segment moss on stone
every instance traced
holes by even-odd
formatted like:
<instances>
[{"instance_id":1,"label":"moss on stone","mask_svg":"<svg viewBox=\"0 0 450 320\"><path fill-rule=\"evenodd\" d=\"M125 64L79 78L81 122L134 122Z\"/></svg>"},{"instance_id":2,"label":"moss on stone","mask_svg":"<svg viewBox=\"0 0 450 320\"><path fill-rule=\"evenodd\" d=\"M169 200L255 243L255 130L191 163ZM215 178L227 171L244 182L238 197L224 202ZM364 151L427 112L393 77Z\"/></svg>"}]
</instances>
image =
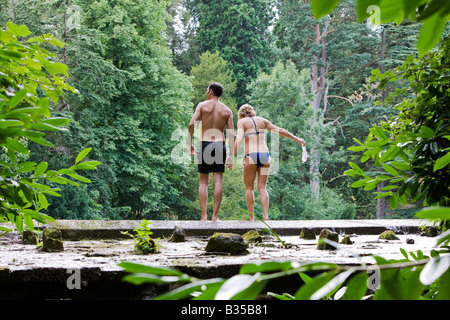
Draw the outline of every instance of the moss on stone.
<instances>
[{"instance_id":1,"label":"moss on stone","mask_svg":"<svg viewBox=\"0 0 450 320\"><path fill-rule=\"evenodd\" d=\"M262 242L262 238L258 231L254 230L251 230L242 235L243 239L248 243L260 243Z\"/></svg>"},{"instance_id":2,"label":"moss on stone","mask_svg":"<svg viewBox=\"0 0 450 320\"><path fill-rule=\"evenodd\" d=\"M249 245L246 243L241 235L233 233L214 233L210 238L205 249L206 252L220 252L234 254L243 254L248 253L247 249Z\"/></svg>"},{"instance_id":3,"label":"moss on stone","mask_svg":"<svg viewBox=\"0 0 450 320\"><path fill-rule=\"evenodd\" d=\"M55 252L64 251L64 249L61 231L57 228L49 227L50 228L45 228L43 231L43 245L42 250L46 252Z\"/></svg>"},{"instance_id":4,"label":"moss on stone","mask_svg":"<svg viewBox=\"0 0 450 320\"><path fill-rule=\"evenodd\" d=\"M345 244L349 245L354 243L353 242L350 237L351 236L347 235L346 236L345 235L341 241L341 244Z\"/></svg>"},{"instance_id":5,"label":"moss on stone","mask_svg":"<svg viewBox=\"0 0 450 320\"><path fill-rule=\"evenodd\" d=\"M154 239L150 238L146 239L141 239L137 242L135 243L134 250L136 254L144 255L146 254L157 253L158 251L156 243Z\"/></svg>"},{"instance_id":6,"label":"moss on stone","mask_svg":"<svg viewBox=\"0 0 450 320\"><path fill-rule=\"evenodd\" d=\"M436 237L438 235L438 231L437 227L431 226L433 227L429 227L422 232L421 235L422 236L432 237Z\"/></svg>"},{"instance_id":7,"label":"moss on stone","mask_svg":"<svg viewBox=\"0 0 450 320\"><path fill-rule=\"evenodd\" d=\"M312 228L302 228L300 235L300 238L303 239L315 240L316 239L316 235L314 229Z\"/></svg>"},{"instance_id":8,"label":"moss on stone","mask_svg":"<svg viewBox=\"0 0 450 320\"><path fill-rule=\"evenodd\" d=\"M379 239L384 240L399 240L399 239L396 235L392 230L387 230L380 234Z\"/></svg>"},{"instance_id":9,"label":"moss on stone","mask_svg":"<svg viewBox=\"0 0 450 320\"><path fill-rule=\"evenodd\" d=\"M174 242L184 242L187 240L185 239L186 235L184 229L180 227L176 226L175 225L174 231L169 241Z\"/></svg>"},{"instance_id":10,"label":"moss on stone","mask_svg":"<svg viewBox=\"0 0 450 320\"><path fill-rule=\"evenodd\" d=\"M339 241L339 237L337 233L332 231L328 229L322 229L320 232L317 247L318 250L334 250L337 248L336 247L324 241L324 239L327 239L334 242L338 243Z\"/></svg>"}]
</instances>

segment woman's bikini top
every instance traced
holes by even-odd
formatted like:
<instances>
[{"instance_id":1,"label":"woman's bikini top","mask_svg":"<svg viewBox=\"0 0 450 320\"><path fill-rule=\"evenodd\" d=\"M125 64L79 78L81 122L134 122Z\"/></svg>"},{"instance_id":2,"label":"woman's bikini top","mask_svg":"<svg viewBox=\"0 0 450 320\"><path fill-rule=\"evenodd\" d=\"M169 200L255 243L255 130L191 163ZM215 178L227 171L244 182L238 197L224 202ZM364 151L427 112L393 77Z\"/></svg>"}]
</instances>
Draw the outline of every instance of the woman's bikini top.
<instances>
[{"instance_id":1,"label":"woman's bikini top","mask_svg":"<svg viewBox=\"0 0 450 320\"><path fill-rule=\"evenodd\" d=\"M255 128L255 132L248 133L244 134L244 138L249 137L247 136L254 135L265 134L265 131L263 131L259 132L255 121L251 115L247 116L250 118L251 118L254 124Z\"/></svg>"}]
</instances>

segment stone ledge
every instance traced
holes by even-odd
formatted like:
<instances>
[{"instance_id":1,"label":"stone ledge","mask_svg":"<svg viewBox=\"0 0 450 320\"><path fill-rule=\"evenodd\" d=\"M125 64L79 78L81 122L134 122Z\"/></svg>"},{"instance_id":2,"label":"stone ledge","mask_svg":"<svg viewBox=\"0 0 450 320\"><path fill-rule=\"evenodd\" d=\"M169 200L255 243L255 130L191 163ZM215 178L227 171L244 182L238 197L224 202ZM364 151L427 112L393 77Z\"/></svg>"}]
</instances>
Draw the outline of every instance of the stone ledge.
<instances>
[{"instance_id":1,"label":"stone ledge","mask_svg":"<svg viewBox=\"0 0 450 320\"><path fill-rule=\"evenodd\" d=\"M387 219L385 220L285 220L282 221L278 220L268 221L267 224L279 235L286 236L299 235L302 228L313 228L317 235L321 229L326 228L341 234L378 234L386 230L392 230L397 233L416 233L420 231L420 227L426 225L432 225L427 221L416 219ZM50 223L48 225L61 229L64 240L101 239L129 239L129 236L122 234L123 231L131 232L138 227L142 220L109 220L105 221L101 220L58 220ZM267 229L266 225L260 221L251 222L247 221L226 220L213 222L211 221L179 221L157 220L148 220L152 223L150 227L154 237L170 237L176 225L185 230L187 236L210 236L215 232L226 232L242 234L253 229Z\"/></svg>"}]
</instances>

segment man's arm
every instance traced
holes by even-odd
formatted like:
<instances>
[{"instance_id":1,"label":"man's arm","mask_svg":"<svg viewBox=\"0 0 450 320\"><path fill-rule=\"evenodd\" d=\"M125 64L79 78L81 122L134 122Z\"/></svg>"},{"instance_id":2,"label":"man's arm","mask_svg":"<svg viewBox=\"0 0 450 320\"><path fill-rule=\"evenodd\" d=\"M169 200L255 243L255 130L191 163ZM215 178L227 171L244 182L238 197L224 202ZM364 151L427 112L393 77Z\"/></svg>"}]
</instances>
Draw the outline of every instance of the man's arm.
<instances>
[{"instance_id":1,"label":"man's arm","mask_svg":"<svg viewBox=\"0 0 450 320\"><path fill-rule=\"evenodd\" d=\"M187 142L188 148L188 153L189 151L191 155L194 155L195 153L195 148L192 143L195 128L195 124L201 117L201 108L200 103L196 108L196 109L190 121L188 128L188 138Z\"/></svg>"},{"instance_id":2,"label":"man's arm","mask_svg":"<svg viewBox=\"0 0 450 320\"><path fill-rule=\"evenodd\" d=\"M230 170L233 164L233 155L232 153L234 149L235 142L234 127L233 118L233 114L231 110L229 112L229 116L227 122L227 132L229 147L229 151L230 153L227 160L227 166Z\"/></svg>"}]
</instances>

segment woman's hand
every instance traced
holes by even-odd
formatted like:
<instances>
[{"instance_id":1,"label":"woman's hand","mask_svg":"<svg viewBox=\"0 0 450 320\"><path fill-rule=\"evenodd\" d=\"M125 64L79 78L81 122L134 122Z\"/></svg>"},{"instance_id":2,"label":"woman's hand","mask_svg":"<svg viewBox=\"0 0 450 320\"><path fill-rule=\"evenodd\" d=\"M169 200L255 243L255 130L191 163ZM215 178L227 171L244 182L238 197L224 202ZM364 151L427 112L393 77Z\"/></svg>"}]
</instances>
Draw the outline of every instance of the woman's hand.
<instances>
[{"instance_id":1,"label":"woman's hand","mask_svg":"<svg viewBox=\"0 0 450 320\"><path fill-rule=\"evenodd\" d=\"M305 140L301 138L298 138L297 142L303 147L306 145Z\"/></svg>"}]
</instances>

